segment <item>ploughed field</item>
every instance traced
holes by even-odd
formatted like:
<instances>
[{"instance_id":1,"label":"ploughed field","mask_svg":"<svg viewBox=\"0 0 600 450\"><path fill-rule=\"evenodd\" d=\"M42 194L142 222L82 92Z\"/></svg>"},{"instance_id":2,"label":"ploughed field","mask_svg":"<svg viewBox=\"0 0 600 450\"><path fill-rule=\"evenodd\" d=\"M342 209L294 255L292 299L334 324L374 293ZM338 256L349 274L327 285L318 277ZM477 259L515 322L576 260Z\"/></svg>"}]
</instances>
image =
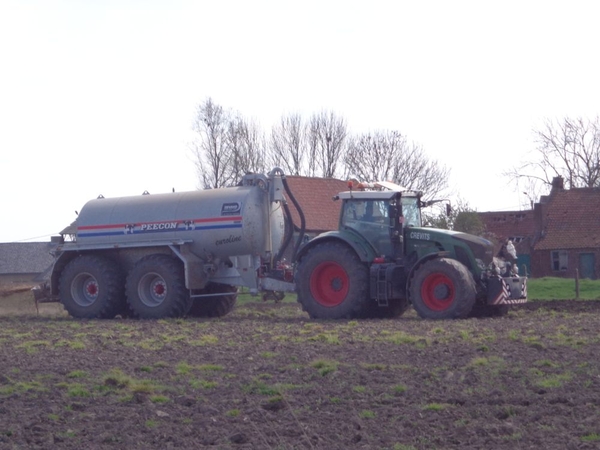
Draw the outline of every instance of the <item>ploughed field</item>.
<instances>
[{"instance_id":1,"label":"ploughed field","mask_svg":"<svg viewBox=\"0 0 600 450\"><path fill-rule=\"evenodd\" d=\"M506 317L437 322L421 320L412 310L395 320L310 321L296 303L245 303L224 318L145 321L127 320L85 321L69 318L55 305L43 305L39 314L5 306L8 298L0 298L0 448L197 449L446 449L450 448L537 449L588 449L600 448L600 301L539 302L512 308Z\"/></svg>"}]
</instances>

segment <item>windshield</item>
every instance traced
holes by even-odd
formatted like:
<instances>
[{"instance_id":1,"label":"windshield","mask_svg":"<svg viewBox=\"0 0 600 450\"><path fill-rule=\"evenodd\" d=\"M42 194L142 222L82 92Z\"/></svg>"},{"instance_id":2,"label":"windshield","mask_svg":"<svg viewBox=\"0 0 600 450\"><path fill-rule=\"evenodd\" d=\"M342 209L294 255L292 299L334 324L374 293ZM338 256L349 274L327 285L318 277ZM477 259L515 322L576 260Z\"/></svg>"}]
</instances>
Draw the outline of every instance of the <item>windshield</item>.
<instances>
[{"instance_id":1,"label":"windshield","mask_svg":"<svg viewBox=\"0 0 600 450\"><path fill-rule=\"evenodd\" d=\"M402 213L404 226L413 226L418 227L422 226L421 217L421 212L418 203L417 197L401 197Z\"/></svg>"}]
</instances>

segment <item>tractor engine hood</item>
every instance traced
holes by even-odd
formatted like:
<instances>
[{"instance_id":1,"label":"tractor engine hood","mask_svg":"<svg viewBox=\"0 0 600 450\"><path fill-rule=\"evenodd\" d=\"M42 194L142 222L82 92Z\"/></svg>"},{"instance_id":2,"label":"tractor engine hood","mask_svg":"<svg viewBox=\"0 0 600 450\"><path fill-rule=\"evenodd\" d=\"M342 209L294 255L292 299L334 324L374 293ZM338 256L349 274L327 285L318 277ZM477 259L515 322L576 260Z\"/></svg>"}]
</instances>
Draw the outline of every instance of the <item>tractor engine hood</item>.
<instances>
[{"instance_id":1,"label":"tractor engine hood","mask_svg":"<svg viewBox=\"0 0 600 450\"><path fill-rule=\"evenodd\" d=\"M490 241L482 237L460 232L455 232L453 238L463 242L470 248L476 258L481 260L486 267L493 261L494 251L494 244Z\"/></svg>"},{"instance_id":2,"label":"tractor engine hood","mask_svg":"<svg viewBox=\"0 0 600 450\"><path fill-rule=\"evenodd\" d=\"M452 241L457 240L468 246L474 257L482 262L485 267L492 263L494 255L494 244L490 241L484 238L466 233L442 229L418 227L414 227L409 229L407 238L418 240L433 241L437 242L443 246L452 245Z\"/></svg>"}]
</instances>

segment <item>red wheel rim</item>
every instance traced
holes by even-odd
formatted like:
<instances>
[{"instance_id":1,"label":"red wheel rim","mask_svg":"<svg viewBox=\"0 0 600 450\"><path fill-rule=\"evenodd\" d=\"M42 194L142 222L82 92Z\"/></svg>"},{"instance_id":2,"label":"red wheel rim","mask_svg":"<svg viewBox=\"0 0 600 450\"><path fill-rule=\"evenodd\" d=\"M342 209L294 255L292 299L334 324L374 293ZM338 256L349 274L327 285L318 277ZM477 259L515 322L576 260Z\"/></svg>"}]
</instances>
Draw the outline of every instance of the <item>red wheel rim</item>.
<instances>
[{"instance_id":1,"label":"red wheel rim","mask_svg":"<svg viewBox=\"0 0 600 450\"><path fill-rule=\"evenodd\" d=\"M327 307L332 307L337 306L343 302L348 294L349 286L349 279L346 270L338 263L328 261L320 264L313 270L310 279L310 287L313 298L321 305Z\"/></svg>"},{"instance_id":2,"label":"red wheel rim","mask_svg":"<svg viewBox=\"0 0 600 450\"><path fill-rule=\"evenodd\" d=\"M100 289L99 283L94 276L86 272L79 272L71 283L71 288L70 290L72 299L80 306L85 307L91 306L99 297Z\"/></svg>"},{"instance_id":3,"label":"red wheel rim","mask_svg":"<svg viewBox=\"0 0 600 450\"><path fill-rule=\"evenodd\" d=\"M425 305L430 309L434 311L443 311L449 308L453 304L455 296L455 291L453 281L447 276L440 273L435 273L426 277L421 288L421 296Z\"/></svg>"}]
</instances>

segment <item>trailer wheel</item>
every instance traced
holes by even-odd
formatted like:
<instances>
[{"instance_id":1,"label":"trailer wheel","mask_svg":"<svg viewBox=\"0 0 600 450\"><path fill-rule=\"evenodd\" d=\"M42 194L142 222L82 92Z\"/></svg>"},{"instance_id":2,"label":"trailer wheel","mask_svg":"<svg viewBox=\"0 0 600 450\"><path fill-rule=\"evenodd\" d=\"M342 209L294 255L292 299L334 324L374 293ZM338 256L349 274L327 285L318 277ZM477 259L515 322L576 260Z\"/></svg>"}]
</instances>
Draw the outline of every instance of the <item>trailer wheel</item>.
<instances>
[{"instance_id":1,"label":"trailer wheel","mask_svg":"<svg viewBox=\"0 0 600 450\"><path fill-rule=\"evenodd\" d=\"M232 311L237 300L237 287L225 284L217 283L209 283L201 293L203 294L224 293L218 296L193 299L193 303L187 315L198 317L222 317Z\"/></svg>"},{"instance_id":2,"label":"trailer wheel","mask_svg":"<svg viewBox=\"0 0 600 450\"><path fill-rule=\"evenodd\" d=\"M180 261L167 255L158 254L147 256L138 261L128 275L126 285L127 302L134 316L143 319L171 318L184 316L191 307L191 299L188 291L185 286L183 266Z\"/></svg>"},{"instance_id":3,"label":"trailer wheel","mask_svg":"<svg viewBox=\"0 0 600 450\"><path fill-rule=\"evenodd\" d=\"M95 255L82 255L72 260L65 266L59 281L59 298L65 309L72 317L83 319L107 319L114 318L123 308L125 303L124 288L124 276L120 267L107 258Z\"/></svg>"},{"instance_id":4,"label":"trailer wheel","mask_svg":"<svg viewBox=\"0 0 600 450\"><path fill-rule=\"evenodd\" d=\"M476 297L476 290L475 283L471 274L465 266L456 260L443 258L439 258L427 261L417 269L410 282L409 291L410 299L419 316L426 319L457 319L467 317L474 305Z\"/></svg>"},{"instance_id":5,"label":"trailer wheel","mask_svg":"<svg viewBox=\"0 0 600 450\"><path fill-rule=\"evenodd\" d=\"M368 268L360 260L354 251L346 245L335 242L327 242L310 249L299 263L296 276L298 300L311 318L328 319L354 318L363 316L368 308Z\"/></svg>"}]
</instances>

